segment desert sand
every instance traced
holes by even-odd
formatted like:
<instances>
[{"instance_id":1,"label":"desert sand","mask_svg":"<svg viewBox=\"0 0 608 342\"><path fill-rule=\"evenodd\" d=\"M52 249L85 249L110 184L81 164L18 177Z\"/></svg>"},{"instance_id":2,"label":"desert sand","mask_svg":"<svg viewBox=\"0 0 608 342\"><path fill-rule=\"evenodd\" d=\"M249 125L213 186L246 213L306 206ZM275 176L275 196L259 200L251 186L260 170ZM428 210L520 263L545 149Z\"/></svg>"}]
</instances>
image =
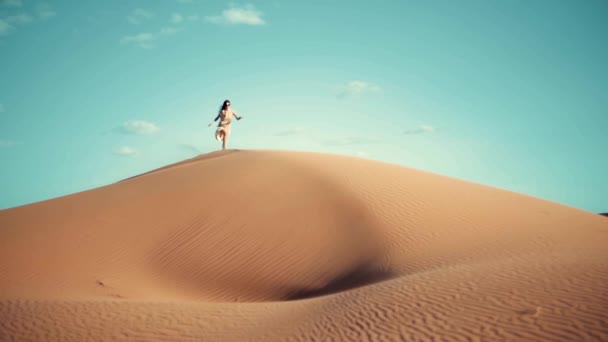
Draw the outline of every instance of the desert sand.
<instances>
[{"instance_id":1,"label":"desert sand","mask_svg":"<svg viewBox=\"0 0 608 342\"><path fill-rule=\"evenodd\" d=\"M401 166L351 157L304 152L229 150L207 154L96 189L0 211L0 340L71 341L121 340L206 341L310 341L489 340L608 340L608 220L603 216L529 196Z\"/></svg>"}]
</instances>

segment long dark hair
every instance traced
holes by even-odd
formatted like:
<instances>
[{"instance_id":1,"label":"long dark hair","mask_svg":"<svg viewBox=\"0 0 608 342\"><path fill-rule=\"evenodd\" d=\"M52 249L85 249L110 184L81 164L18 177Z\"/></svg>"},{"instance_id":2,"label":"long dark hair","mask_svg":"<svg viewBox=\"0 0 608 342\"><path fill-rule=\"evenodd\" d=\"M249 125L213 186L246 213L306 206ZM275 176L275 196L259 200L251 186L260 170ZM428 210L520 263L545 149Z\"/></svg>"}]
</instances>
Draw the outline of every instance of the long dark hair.
<instances>
[{"instance_id":1,"label":"long dark hair","mask_svg":"<svg viewBox=\"0 0 608 342\"><path fill-rule=\"evenodd\" d=\"M220 109L220 112L226 109L228 107L225 105L228 105L226 104L231 102L227 99L223 102L223 103Z\"/></svg>"}]
</instances>

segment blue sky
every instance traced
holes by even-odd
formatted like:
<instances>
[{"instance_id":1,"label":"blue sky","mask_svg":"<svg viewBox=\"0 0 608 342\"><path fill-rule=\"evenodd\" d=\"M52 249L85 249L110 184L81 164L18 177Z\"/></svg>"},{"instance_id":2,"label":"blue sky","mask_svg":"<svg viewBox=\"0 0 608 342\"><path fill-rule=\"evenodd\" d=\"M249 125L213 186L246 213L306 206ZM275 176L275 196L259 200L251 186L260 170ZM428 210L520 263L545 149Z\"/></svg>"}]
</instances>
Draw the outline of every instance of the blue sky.
<instances>
[{"instance_id":1,"label":"blue sky","mask_svg":"<svg viewBox=\"0 0 608 342\"><path fill-rule=\"evenodd\" d=\"M250 3L192 0L134 1L68 1L0 0L0 208L12 207L105 185L143 172L220 148L208 126L225 97L245 120L235 122L229 147L244 149L283 149L337 153L384 161L514 191L594 212L608 211L608 158L604 157L608 143L608 43L608 2L604 1L361 1L257 1Z\"/></svg>"}]
</instances>

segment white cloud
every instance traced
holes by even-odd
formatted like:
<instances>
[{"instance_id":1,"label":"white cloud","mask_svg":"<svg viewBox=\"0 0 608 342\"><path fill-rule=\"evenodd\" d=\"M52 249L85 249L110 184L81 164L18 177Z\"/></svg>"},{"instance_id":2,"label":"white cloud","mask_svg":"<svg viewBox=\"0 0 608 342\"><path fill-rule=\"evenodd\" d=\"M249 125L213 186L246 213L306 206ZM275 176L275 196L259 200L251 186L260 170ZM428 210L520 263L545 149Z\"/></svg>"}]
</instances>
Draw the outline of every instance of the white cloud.
<instances>
[{"instance_id":1,"label":"white cloud","mask_svg":"<svg viewBox=\"0 0 608 342\"><path fill-rule=\"evenodd\" d=\"M153 123L141 120L132 120L124 123L121 127L123 132L133 134L153 134L158 132L161 129Z\"/></svg>"},{"instance_id":2,"label":"white cloud","mask_svg":"<svg viewBox=\"0 0 608 342\"><path fill-rule=\"evenodd\" d=\"M203 153L203 149L200 148L195 145L191 144L185 144L183 143L178 145L182 150L187 151L191 153L198 154L196 155Z\"/></svg>"},{"instance_id":3,"label":"white cloud","mask_svg":"<svg viewBox=\"0 0 608 342\"><path fill-rule=\"evenodd\" d=\"M184 19L182 15L178 13L173 13L171 16L170 21L171 23L176 24L180 24Z\"/></svg>"},{"instance_id":4,"label":"white cloud","mask_svg":"<svg viewBox=\"0 0 608 342\"><path fill-rule=\"evenodd\" d=\"M199 16L195 14L193 15L185 16L179 13L174 13L169 16L169 25L160 28L160 30L156 32L147 32L131 35L122 36L120 43L135 46L146 49L150 49L156 47L156 43L167 37L184 30L186 26L184 25L186 21L199 21ZM141 23L143 19L149 19L156 15L143 9L138 8L129 16L126 18L133 24L137 24Z\"/></svg>"},{"instance_id":5,"label":"white cloud","mask_svg":"<svg viewBox=\"0 0 608 342\"><path fill-rule=\"evenodd\" d=\"M144 9L138 8L133 11L133 13L128 16L127 15L127 20L132 24L136 25L142 23L143 21L151 19L154 15L154 14Z\"/></svg>"},{"instance_id":6,"label":"white cloud","mask_svg":"<svg viewBox=\"0 0 608 342\"><path fill-rule=\"evenodd\" d=\"M0 18L0 36L9 34L17 29L17 26L28 24L36 21L36 17L43 19L47 19L57 14L48 4L41 4L36 7L34 16L27 13L23 13L10 15ZM0 0L0 5L6 7L21 7L22 3L21 1Z\"/></svg>"},{"instance_id":7,"label":"white cloud","mask_svg":"<svg viewBox=\"0 0 608 342\"><path fill-rule=\"evenodd\" d=\"M161 34L166 35L171 35L183 30L182 28L181 28L169 26L161 29Z\"/></svg>"},{"instance_id":8,"label":"white cloud","mask_svg":"<svg viewBox=\"0 0 608 342\"><path fill-rule=\"evenodd\" d=\"M429 125L420 125L420 126L414 129L411 129L404 131L404 134L409 135L419 134L428 133L433 133L435 130L435 128Z\"/></svg>"},{"instance_id":9,"label":"white cloud","mask_svg":"<svg viewBox=\"0 0 608 342\"><path fill-rule=\"evenodd\" d=\"M338 98L343 98L347 97L360 96L367 94L374 93L378 93L383 90L377 85L367 82L358 80L354 80L339 88L338 95L337 93Z\"/></svg>"},{"instance_id":10,"label":"white cloud","mask_svg":"<svg viewBox=\"0 0 608 342\"><path fill-rule=\"evenodd\" d=\"M133 156L137 154L138 153L137 150L134 149L128 146L123 146L116 149L115 149L114 153L119 155L126 156Z\"/></svg>"},{"instance_id":11,"label":"white cloud","mask_svg":"<svg viewBox=\"0 0 608 342\"><path fill-rule=\"evenodd\" d=\"M21 7L22 5L22 0L0 0L0 5L7 7Z\"/></svg>"},{"instance_id":12,"label":"white cloud","mask_svg":"<svg viewBox=\"0 0 608 342\"><path fill-rule=\"evenodd\" d=\"M153 43L155 39L154 35L150 33L141 33L136 35L126 36L121 39L121 44L131 44L142 48L149 49L154 47Z\"/></svg>"},{"instance_id":13,"label":"white cloud","mask_svg":"<svg viewBox=\"0 0 608 342\"><path fill-rule=\"evenodd\" d=\"M165 26L157 33L140 33L135 35L125 36L120 40L121 43L135 46L140 47L146 49L150 49L156 47L155 42L160 39L164 36L168 36L173 35L185 29L183 27Z\"/></svg>"},{"instance_id":14,"label":"white cloud","mask_svg":"<svg viewBox=\"0 0 608 342\"><path fill-rule=\"evenodd\" d=\"M252 5L248 5L244 7L232 7L223 11L221 15L217 16L211 16L205 17L206 21L217 24L233 24L256 25L262 25L266 23L262 17L263 13L257 10Z\"/></svg>"},{"instance_id":15,"label":"white cloud","mask_svg":"<svg viewBox=\"0 0 608 342\"><path fill-rule=\"evenodd\" d=\"M8 22L3 19L0 19L0 36L3 35L7 35L13 28Z\"/></svg>"},{"instance_id":16,"label":"white cloud","mask_svg":"<svg viewBox=\"0 0 608 342\"><path fill-rule=\"evenodd\" d=\"M152 18L154 15L153 13L141 8L136 8L138 9L135 9L133 14L137 16L139 16L148 19Z\"/></svg>"},{"instance_id":17,"label":"white cloud","mask_svg":"<svg viewBox=\"0 0 608 342\"><path fill-rule=\"evenodd\" d=\"M5 18L6 22L16 24L25 24L29 23L33 21L33 19L30 15L26 14L21 14L17 15L9 16Z\"/></svg>"},{"instance_id":18,"label":"white cloud","mask_svg":"<svg viewBox=\"0 0 608 342\"><path fill-rule=\"evenodd\" d=\"M27 14L20 14L8 16L4 18L0 18L0 35L8 35L11 31L15 30L16 26L20 25L24 25L32 22L33 18Z\"/></svg>"},{"instance_id":19,"label":"white cloud","mask_svg":"<svg viewBox=\"0 0 608 342\"><path fill-rule=\"evenodd\" d=\"M2 148L11 147L19 144L19 142L7 140L0 140L0 148Z\"/></svg>"},{"instance_id":20,"label":"white cloud","mask_svg":"<svg viewBox=\"0 0 608 342\"><path fill-rule=\"evenodd\" d=\"M52 17L56 15L57 14L49 5L45 4L39 4L37 8L37 12L38 16L42 19L47 19Z\"/></svg>"}]
</instances>

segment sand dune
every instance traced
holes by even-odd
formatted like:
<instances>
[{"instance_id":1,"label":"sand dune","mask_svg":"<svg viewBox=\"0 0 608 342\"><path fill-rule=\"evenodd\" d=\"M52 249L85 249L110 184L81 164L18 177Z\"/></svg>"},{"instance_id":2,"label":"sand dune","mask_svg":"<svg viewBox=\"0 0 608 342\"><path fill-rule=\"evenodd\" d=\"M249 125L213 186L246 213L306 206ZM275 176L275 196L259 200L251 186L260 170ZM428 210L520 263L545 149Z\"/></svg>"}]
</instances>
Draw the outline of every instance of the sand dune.
<instances>
[{"instance_id":1,"label":"sand dune","mask_svg":"<svg viewBox=\"0 0 608 342\"><path fill-rule=\"evenodd\" d=\"M394 165L349 157L302 152L231 150L204 155L96 189L33 204L0 211L0 340L123 340L302 341L385 340L608 340L608 221L605 217L532 197Z\"/></svg>"}]
</instances>

